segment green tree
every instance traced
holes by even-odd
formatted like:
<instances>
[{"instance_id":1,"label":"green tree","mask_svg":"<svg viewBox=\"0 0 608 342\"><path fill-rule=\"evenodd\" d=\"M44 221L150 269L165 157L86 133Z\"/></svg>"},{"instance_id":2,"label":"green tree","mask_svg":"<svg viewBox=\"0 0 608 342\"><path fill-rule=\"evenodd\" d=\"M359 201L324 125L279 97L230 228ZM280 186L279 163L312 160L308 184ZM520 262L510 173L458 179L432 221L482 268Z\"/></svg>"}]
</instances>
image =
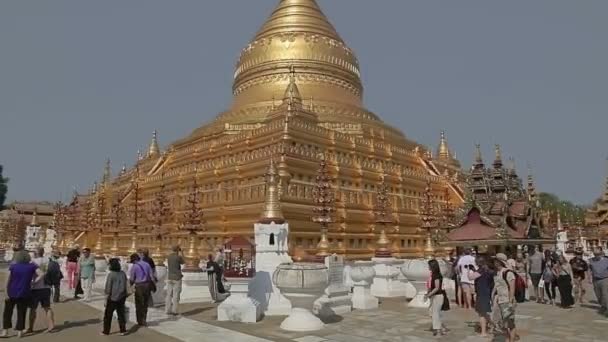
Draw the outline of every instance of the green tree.
<instances>
[{"instance_id":1,"label":"green tree","mask_svg":"<svg viewBox=\"0 0 608 342\"><path fill-rule=\"evenodd\" d=\"M563 200L554 194L548 193L539 193L539 201L542 208L550 211L559 213L561 217L563 222L572 223L581 223L584 221L584 217L586 208L583 206L575 204L569 201Z\"/></svg>"},{"instance_id":2,"label":"green tree","mask_svg":"<svg viewBox=\"0 0 608 342\"><path fill-rule=\"evenodd\" d=\"M6 199L6 194L8 190L7 184L8 182L8 178L4 178L3 175L3 167L4 166L0 165L0 209L1 211L4 207L4 203Z\"/></svg>"}]
</instances>

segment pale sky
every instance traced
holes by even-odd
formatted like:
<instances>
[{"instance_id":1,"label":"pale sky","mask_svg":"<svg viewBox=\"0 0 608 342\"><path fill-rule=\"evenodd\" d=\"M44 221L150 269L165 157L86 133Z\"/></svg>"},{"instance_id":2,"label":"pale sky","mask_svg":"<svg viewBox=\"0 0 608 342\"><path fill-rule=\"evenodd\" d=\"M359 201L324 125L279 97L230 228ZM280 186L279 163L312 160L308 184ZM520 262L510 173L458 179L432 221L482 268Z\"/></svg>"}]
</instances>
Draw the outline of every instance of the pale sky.
<instances>
[{"instance_id":1,"label":"pale sky","mask_svg":"<svg viewBox=\"0 0 608 342\"><path fill-rule=\"evenodd\" d=\"M360 59L367 107L419 143L436 145L440 130L446 129L450 145L466 168L470 165L476 141L482 144L488 162L492 159L493 143L502 144L504 157L514 156L521 176L526 177L528 162L532 165L539 189L577 202L588 203L600 195L606 174L608 114L608 0L516 0L506 1L468 0L317 0L339 32ZM162 146L182 137L229 106L234 65L238 55L278 1L274 0L36 0L1 0L0 5L0 162L10 178L8 200L64 200L74 185L83 191L101 176L106 156L112 159L115 173L123 163L133 164L137 150L146 148L153 130L158 129Z\"/></svg>"}]
</instances>

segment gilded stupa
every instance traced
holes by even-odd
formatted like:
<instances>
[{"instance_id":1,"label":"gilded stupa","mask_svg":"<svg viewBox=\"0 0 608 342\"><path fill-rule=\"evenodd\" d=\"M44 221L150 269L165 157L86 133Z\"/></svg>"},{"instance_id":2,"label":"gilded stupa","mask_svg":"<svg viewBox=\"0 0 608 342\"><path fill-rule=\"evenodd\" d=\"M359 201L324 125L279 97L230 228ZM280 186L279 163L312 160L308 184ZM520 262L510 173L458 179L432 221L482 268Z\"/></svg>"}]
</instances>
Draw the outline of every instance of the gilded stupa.
<instances>
[{"instance_id":1,"label":"gilded stupa","mask_svg":"<svg viewBox=\"0 0 608 342\"><path fill-rule=\"evenodd\" d=\"M236 236L253 237L253 224L259 220L264 207L267 169L273 159L281 211L290 225L290 247L313 254L321 236L319 226L311 221L315 178L321 156L327 160L335 194L335 212L327 237L333 251L355 259L373 256L380 231L375 226L374 212L376 192L383 179L390 197L392 221L386 228L386 235L391 242L391 252L398 256L418 256L424 247L425 233L420 230L419 207L427 182L431 182L437 207L448 201L457 206L464 201L460 184L460 165L450 150L442 132L437 155L431 149L415 143L364 107L359 63L354 53L336 31L315 0L281 0L251 41L242 51L234 73L233 100L228 110L220 114L212 121L196 129L188 136L171 144L164 150L159 147L155 132L147 154L139 154L135 166L121 171L115 179L107 175L93 195L93 203L100 203L95 210L107 227L117 223L114 213L118 204L132 214L124 216L118 244L121 250L127 250L135 244L153 247L154 235L146 218L160 189L170 198L172 214L167 220L163 246L185 241L188 232L180 230L187 194L196 177L206 225L201 232L201 254L220 245L227 239ZM102 230L104 247L112 245L112 235Z\"/></svg>"}]
</instances>

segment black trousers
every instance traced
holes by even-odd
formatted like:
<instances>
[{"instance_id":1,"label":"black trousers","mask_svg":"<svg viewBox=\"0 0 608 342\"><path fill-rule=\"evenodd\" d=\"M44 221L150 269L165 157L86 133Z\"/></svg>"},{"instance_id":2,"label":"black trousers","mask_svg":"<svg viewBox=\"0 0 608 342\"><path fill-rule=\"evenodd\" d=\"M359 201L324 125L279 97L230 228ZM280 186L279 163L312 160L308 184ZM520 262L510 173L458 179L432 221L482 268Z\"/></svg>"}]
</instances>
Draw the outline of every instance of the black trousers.
<instances>
[{"instance_id":1,"label":"black trousers","mask_svg":"<svg viewBox=\"0 0 608 342\"><path fill-rule=\"evenodd\" d=\"M25 330L26 313L30 303L30 298L7 298L5 301L5 305L3 315L3 329L8 329L12 328L12 318L15 306L16 306L17 310L17 320L15 330L20 331Z\"/></svg>"},{"instance_id":2,"label":"black trousers","mask_svg":"<svg viewBox=\"0 0 608 342\"><path fill-rule=\"evenodd\" d=\"M557 282L554 280L550 282L545 282L545 290L550 300L555 300L556 298L556 294Z\"/></svg>"},{"instance_id":3,"label":"black trousers","mask_svg":"<svg viewBox=\"0 0 608 342\"><path fill-rule=\"evenodd\" d=\"M114 311L116 311L118 319L119 328L121 333L126 332L126 322L125 305L126 297L121 300L115 301L107 300L104 314L103 327L103 334L109 334L111 329L111 324L113 316Z\"/></svg>"},{"instance_id":4,"label":"black trousers","mask_svg":"<svg viewBox=\"0 0 608 342\"><path fill-rule=\"evenodd\" d=\"M60 301L60 284L56 284L58 285L53 285L53 302L55 303L59 303Z\"/></svg>"},{"instance_id":5,"label":"black trousers","mask_svg":"<svg viewBox=\"0 0 608 342\"><path fill-rule=\"evenodd\" d=\"M560 295L561 303L560 303L562 307L569 307L574 305L574 300L572 292L573 288L571 283L572 279L569 275L560 275L557 279L557 284L559 291Z\"/></svg>"},{"instance_id":6,"label":"black trousers","mask_svg":"<svg viewBox=\"0 0 608 342\"><path fill-rule=\"evenodd\" d=\"M138 325L146 325L147 318L148 306L151 300L151 289L150 284L146 282L147 283L141 283L135 284L135 292L134 296L136 311L136 316Z\"/></svg>"}]
</instances>

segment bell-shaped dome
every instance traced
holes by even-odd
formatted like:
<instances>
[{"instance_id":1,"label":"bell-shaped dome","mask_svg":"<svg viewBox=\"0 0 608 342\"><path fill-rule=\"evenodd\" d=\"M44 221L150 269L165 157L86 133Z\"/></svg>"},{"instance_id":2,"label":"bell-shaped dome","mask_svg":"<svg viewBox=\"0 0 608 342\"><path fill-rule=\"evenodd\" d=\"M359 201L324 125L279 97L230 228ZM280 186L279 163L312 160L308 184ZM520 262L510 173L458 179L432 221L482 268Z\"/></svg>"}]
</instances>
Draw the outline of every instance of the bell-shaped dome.
<instances>
[{"instance_id":1,"label":"bell-shaped dome","mask_svg":"<svg viewBox=\"0 0 608 342\"><path fill-rule=\"evenodd\" d=\"M296 80L303 99L314 98L315 102L327 102L358 107L362 106L362 87L357 59L354 54L341 38L318 5L315 0L281 0L254 38L242 52L237 64L234 79L233 91L234 97L233 110L270 103L275 98L280 99L290 81L290 70L297 69Z\"/></svg>"}]
</instances>

